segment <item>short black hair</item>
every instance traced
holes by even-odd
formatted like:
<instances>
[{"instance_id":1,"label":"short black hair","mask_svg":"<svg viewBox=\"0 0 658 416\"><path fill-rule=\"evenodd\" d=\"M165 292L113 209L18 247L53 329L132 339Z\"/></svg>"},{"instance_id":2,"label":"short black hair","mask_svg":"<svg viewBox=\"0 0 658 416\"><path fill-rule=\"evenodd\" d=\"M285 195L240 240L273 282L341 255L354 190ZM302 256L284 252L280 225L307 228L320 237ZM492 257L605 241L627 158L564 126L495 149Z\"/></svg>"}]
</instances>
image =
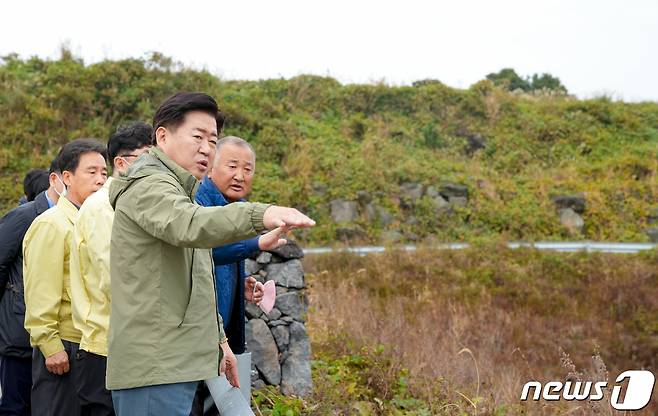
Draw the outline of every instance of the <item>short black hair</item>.
<instances>
[{"instance_id":1,"label":"short black hair","mask_svg":"<svg viewBox=\"0 0 658 416\"><path fill-rule=\"evenodd\" d=\"M57 158L57 162L60 172L68 171L73 172L76 170L79 164L81 155L87 153L92 152L101 154L107 162L106 145L95 139L76 139L64 145L61 150Z\"/></svg>"},{"instance_id":2,"label":"short black hair","mask_svg":"<svg viewBox=\"0 0 658 416\"><path fill-rule=\"evenodd\" d=\"M205 111L216 119L218 133L223 129L225 117L219 108L215 99L205 93L193 92L179 92L168 98L157 110L153 120L153 144L156 144L155 132L160 127L176 129L183 121L186 113L192 111Z\"/></svg>"},{"instance_id":3,"label":"short black hair","mask_svg":"<svg viewBox=\"0 0 658 416\"><path fill-rule=\"evenodd\" d=\"M23 188L28 202L33 201L36 196L42 192L48 189L50 185L49 180L49 172L44 169L31 169L26 175L23 182Z\"/></svg>"},{"instance_id":4,"label":"short black hair","mask_svg":"<svg viewBox=\"0 0 658 416\"><path fill-rule=\"evenodd\" d=\"M56 156L52 161L49 168L49 173L60 173L61 175L61 170L59 166L58 160L58 156ZM61 150L60 148L60 152L61 154Z\"/></svg>"},{"instance_id":5,"label":"short black hair","mask_svg":"<svg viewBox=\"0 0 658 416\"><path fill-rule=\"evenodd\" d=\"M116 131L109 139L107 146L107 150L109 161L114 169L114 158L123 154L148 146L152 143L152 128L149 124L141 122L132 122L120 126Z\"/></svg>"}]
</instances>

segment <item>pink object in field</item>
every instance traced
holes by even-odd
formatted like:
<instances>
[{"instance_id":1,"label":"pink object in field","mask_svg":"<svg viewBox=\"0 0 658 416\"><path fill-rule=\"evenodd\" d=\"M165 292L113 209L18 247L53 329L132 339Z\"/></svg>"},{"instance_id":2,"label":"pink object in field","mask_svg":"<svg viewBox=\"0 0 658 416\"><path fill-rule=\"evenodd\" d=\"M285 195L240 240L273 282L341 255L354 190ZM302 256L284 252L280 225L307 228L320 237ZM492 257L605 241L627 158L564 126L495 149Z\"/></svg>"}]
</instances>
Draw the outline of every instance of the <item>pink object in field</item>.
<instances>
[{"instance_id":1,"label":"pink object in field","mask_svg":"<svg viewBox=\"0 0 658 416\"><path fill-rule=\"evenodd\" d=\"M274 305L276 296L276 291L275 284L273 280L268 280L263 286L264 290L264 294L262 299L259 304L261 310L267 314L271 311Z\"/></svg>"}]
</instances>

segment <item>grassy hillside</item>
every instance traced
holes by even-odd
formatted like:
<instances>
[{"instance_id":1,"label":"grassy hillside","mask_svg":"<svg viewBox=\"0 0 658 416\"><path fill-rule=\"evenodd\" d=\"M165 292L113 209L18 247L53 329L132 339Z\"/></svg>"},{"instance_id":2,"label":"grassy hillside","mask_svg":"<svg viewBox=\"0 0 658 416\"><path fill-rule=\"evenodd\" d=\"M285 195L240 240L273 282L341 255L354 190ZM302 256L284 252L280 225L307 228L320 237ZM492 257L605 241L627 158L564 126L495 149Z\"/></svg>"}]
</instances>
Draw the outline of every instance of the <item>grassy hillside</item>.
<instances>
[{"instance_id":1,"label":"grassy hillside","mask_svg":"<svg viewBox=\"0 0 658 416\"><path fill-rule=\"evenodd\" d=\"M61 144L78 137L97 137L106 140L119 123L132 120L149 121L158 105L171 93L182 90L206 91L215 97L229 117L225 132L251 140L259 154L253 199L298 206L319 220L318 228L299 236L309 244L325 244L346 236L356 240L377 242L384 236L393 240L474 240L502 235L504 239L581 239L643 241L658 191L656 154L658 147L658 103L615 103L607 99L579 100L564 95L511 93L485 80L463 90L448 87L437 81L424 81L405 88L382 85L343 85L330 78L312 76L256 81L224 81L206 72L188 69L156 53L147 59L108 61L88 66L64 50L60 60L22 59L15 56L4 57L0 64L0 213L12 208L22 192L21 183L24 173L32 167L46 166ZM581 193L586 199L582 232L571 232L562 226L553 196ZM467 186L469 200L447 207L436 207L432 192L448 182ZM337 199L354 202L359 210L346 224L336 224L331 218L330 201ZM400 186L422 186L419 196L400 190ZM378 214L373 215L365 205L368 201Z\"/></svg>"}]
</instances>

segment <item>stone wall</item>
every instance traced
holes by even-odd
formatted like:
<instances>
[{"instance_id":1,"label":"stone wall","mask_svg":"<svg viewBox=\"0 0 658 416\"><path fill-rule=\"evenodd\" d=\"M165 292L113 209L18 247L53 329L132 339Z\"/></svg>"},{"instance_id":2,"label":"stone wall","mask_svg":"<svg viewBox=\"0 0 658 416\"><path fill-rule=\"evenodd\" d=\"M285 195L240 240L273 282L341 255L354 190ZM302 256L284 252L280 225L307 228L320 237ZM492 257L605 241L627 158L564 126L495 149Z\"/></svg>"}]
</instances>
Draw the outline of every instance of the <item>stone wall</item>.
<instances>
[{"instance_id":1,"label":"stone wall","mask_svg":"<svg viewBox=\"0 0 658 416\"><path fill-rule=\"evenodd\" d=\"M269 315L262 312L259 306L246 302L246 313L247 317L246 332L247 348L252 354L252 388L257 389L269 385L280 386L282 392L287 395L306 396L312 391L312 386L310 362L311 358L310 341L304 324L308 307L303 270L301 260L303 253L300 247L291 240L287 245L270 252L260 252L254 258L246 260L246 275L252 275L262 283L272 279L276 285L276 302Z\"/></svg>"}]
</instances>

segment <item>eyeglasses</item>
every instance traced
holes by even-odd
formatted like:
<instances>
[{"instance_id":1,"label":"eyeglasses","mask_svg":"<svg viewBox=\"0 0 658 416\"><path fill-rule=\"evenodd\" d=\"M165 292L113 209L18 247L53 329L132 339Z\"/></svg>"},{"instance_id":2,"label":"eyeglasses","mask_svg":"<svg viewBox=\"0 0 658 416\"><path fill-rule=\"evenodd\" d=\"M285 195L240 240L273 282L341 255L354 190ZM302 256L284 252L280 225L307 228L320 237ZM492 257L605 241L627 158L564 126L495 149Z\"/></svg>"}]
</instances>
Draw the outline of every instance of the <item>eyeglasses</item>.
<instances>
[{"instance_id":1,"label":"eyeglasses","mask_svg":"<svg viewBox=\"0 0 658 416\"><path fill-rule=\"evenodd\" d=\"M119 156L124 158L128 157L138 157L141 155L129 154L126 154Z\"/></svg>"}]
</instances>

